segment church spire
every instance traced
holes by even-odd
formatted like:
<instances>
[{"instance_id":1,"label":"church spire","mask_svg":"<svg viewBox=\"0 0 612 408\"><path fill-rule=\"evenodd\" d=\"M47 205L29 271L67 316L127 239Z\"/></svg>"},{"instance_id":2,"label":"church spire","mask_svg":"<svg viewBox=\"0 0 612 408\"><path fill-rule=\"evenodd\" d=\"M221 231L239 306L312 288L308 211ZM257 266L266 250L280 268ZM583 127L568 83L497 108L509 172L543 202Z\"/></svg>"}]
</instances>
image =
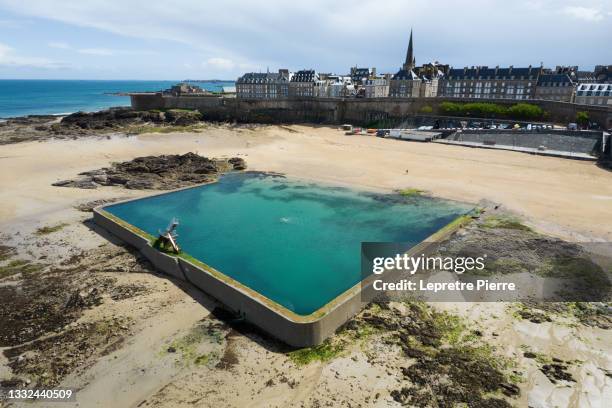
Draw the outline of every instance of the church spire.
<instances>
[{"instance_id":1,"label":"church spire","mask_svg":"<svg viewBox=\"0 0 612 408\"><path fill-rule=\"evenodd\" d=\"M406 58L403 68L405 70L410 70L414 68L416 63L413 50L413 39L412 28L411 30L409 43Z\"/></svg>"}]
</instances>

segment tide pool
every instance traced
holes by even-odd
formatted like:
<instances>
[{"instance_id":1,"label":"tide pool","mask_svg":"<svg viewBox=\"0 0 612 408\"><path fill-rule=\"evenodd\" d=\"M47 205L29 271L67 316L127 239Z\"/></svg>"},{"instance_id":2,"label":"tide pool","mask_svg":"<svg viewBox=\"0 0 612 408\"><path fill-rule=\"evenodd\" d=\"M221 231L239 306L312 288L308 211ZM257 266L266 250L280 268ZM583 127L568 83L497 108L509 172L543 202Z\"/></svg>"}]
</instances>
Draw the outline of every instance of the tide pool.
<instances>
[{"instance_id":1,"label":"tide pool","mask_svg":"<svg viewBox=\"0 0 612 408\"><path fill-rule=\"evenodd\" d=\"M180 220L178 242L183 251L300 315L308 315L361 281L361 242L401 242L417 244L459 216L471 210L469 206L454 202L422 197L405 198L397 195L375 194L302 182L277 176L249 172L226 174L216 183L108 206L104 210L156 237L174 216Z\"/></svg>"}]
</instances>

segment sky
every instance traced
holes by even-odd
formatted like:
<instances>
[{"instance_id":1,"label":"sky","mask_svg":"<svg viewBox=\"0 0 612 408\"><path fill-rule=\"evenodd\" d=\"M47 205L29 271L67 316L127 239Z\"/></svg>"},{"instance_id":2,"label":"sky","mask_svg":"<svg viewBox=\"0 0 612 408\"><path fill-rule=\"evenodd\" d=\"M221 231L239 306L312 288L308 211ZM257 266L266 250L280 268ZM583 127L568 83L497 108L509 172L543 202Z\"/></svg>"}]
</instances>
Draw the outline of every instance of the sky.
<instances>
[{"instance_id":1,"label":"sky","mask_svg":"<svg viewBox=\"0 0 612 408\"><path fill-rule=\"evenodd\" d=\"M270 0L120 0L0 0L0 79L140 79L144 80L233 79L248 71L315 69L320 72L347 73L351 66L377 67L378 72L396 72L405 57L410 30L414 29L414 47L417 64L437 61L456 67L479 65L498 66L579 65L582 70L612 63L612 0L471 0L466 2L453 0L312 0L301 2Z\"/></svg>"}]
</instances>

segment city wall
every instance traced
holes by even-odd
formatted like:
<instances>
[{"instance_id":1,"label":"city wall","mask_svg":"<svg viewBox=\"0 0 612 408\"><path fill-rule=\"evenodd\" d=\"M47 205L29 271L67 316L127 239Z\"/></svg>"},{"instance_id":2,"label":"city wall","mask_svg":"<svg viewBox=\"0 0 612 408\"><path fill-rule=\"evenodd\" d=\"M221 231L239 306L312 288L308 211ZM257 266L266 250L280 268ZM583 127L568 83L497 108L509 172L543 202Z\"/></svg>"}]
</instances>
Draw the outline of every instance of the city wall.
<instances>
[{"instance_id":1,"label":"city wall","mask_svg":"<svg viewBox=\"0 0 612 408\"><path fill-rule=\"evenodd\" d=\"M167 96L159 93L130 94L133 108L139 110L180 108L181 109L198 109L207 120L248 122L255 123L309 123L332 124L350 123L364 125L377 121L399 122L409 116L421 114L424 106L432 107L434 113L438 112L439 105L444 101L459 102L490 102L502 105L510 105L520 102L515 100L494 100L447 98L372 98L368 99L350 98L293 98L264 100L254 99L227 98L215 96ZM561 102L540 100L530 100L529 103L538 105L549 114L548 121L556 123L567 123L575 121L576 113L580 111L587 111L591 119L605 128L612 128L612 107L585 105Z\"/></svg>"},{"instance_id":2,"label":"city wall","mask_svg":"<svg viewBox=\"0 0 612 408\"><path fill-rule=\"evenodd\" d=\"M606 142L602 131L573 131L565 130L543 131L534 130L530 131L498 130L499 129L479 130L466 129L461 132L454 133L447 138L448 141L475 143L490 147L495 146L502 148L507 147L513 147L533 149L533 152L539 154L558 155L562 154L566 157L589 159L602 158Z\"/></svg>"}]
</instances>

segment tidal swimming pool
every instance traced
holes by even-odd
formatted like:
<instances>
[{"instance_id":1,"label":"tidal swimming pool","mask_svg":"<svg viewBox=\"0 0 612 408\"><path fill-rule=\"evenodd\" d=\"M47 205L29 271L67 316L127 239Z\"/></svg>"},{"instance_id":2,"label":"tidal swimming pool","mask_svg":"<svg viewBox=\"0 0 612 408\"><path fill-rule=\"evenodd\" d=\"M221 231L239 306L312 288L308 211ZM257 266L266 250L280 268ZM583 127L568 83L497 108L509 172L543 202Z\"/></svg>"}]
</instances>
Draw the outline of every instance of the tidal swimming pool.
<instances>
[{"instance_id":1,"label":"tidal swimming pool","mask_svg":"<svg viewBox=\"0 0 612 408\"><path fill-rule=\"evenodd\" d=\"M417 244L459 216L471 210L468 205L424 197L404 197L394 194L377 194L304 182L267 174L247 172L226 174L215 183L125 202L104 207L105 211L153 236L165 228L173 217L179 218L178 242L184 252L299 315L310 315L361 281L361 242L404 242Z\"/></svg>"}]
</instances>

